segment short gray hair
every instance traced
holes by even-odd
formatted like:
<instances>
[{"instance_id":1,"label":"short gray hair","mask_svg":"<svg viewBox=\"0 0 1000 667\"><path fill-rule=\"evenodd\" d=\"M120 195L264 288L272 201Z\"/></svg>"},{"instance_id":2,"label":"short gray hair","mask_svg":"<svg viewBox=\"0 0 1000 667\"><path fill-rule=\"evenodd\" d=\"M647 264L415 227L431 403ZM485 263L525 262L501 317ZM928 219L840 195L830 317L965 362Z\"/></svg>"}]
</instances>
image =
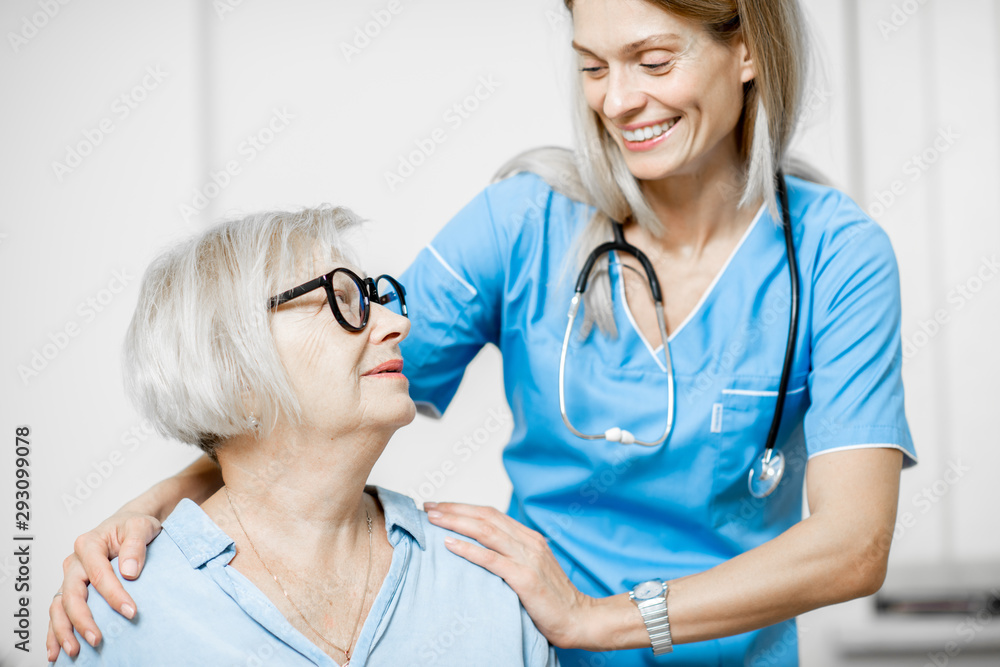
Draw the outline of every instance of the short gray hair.
<instances>
[{"instance_id":1,"label":"short gray hair","mask_svg":"<svg viewBox=\"0 0 1000 667\"><path fill-rule=\"evenodd\" d=\"M270 211L228 220L160 254L147 269L123 349L123 372L127 392L137 407L163 435L199 446L214 459L216 447L225 439L251 431L251 414L258 421L262 433L268 432L280 414L297 421L300 417L299 403L278 354L270 326L269 298L323 271L315 264L328 258L316 256L317 249L329 249L329 261L356 264L345 240L345 232L362 222L350 209L326 205L294 212Z\"/></svg>"}]
</instances>

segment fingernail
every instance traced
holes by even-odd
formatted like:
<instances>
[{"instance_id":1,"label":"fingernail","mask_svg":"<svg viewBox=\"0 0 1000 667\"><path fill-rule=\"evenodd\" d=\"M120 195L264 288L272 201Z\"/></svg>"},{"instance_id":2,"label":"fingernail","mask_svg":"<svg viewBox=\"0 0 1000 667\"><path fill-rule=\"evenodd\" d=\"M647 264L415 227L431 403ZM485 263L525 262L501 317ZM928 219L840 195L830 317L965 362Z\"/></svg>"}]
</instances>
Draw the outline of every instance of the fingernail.
<instances>
[{"instance_id":1,"label":"fingernail","mask_svg":"<svg viewBox=\"0 0 1000 667\"><path fill-rule=\"evenodd\" d=\"M429 508L433 508L437 506L437 503L433 502L426 502L425 501L424 506L425 509Z\"/></svg>"},{"instance_id":2,"label":"fingernail","mask_svg":"<svg viewBox=\"0 0 1000 667\"><path fill-rule=\"evenodd\" d=\"M428 512L428 517L431 519L439 519L443 517L443 513L439 511L435 510L433 510Z\"/></svg>"},{"instance_id":3,"label":"fingernail","mask_svg":"<svg viewBox=\"0 0 1000 667\"><path fill-rule=\"evenodd\" d=\"M136 613L134 607L126 603L121 606L121 612L125 617L129 619L133 619Z\"/></svg>"},{"instance_id":4,"label":"fingernail","mask_svg":"<svg viewBox=\"0 0 1000 667\"><path fill-rule=\"evenodd\" d=\"M448 545L453 545L457 544L457 540L455 538L447 537L445 539L445 544Z\"/></svg>"},{"instance_id":5,"label":"fingernail","mask_svg":"<svg viewBox=\"0 0 1000 667\"><path fill-rule=\"evenodd\" d=\"M93 647L97 647L97 639L95 634L91 631L87 631L85 634L85 638L88 643Z\"/></svg>"},{"instance_id":6,"label":"fingernail","mask_svg":"<svg viewBox=\"0 0 1000 667\"><path fill-rule=\"evenodd\" d=\"M70 655L71 646L67 639L66 641L63 642L62 647L64 651L65 651L67 655Z\"/></svg>"},{"instance_id":7,"label":"fingernail","mask_svg":"<svg viewBox=\"0 0 1000 667\"><path fill-rule=\"evenodd\" d=\"M135 577L138 572L138 562L134 559L128 559L121 564L120 571L123 576L130 577Z\"/></svg>"}]
</instances>

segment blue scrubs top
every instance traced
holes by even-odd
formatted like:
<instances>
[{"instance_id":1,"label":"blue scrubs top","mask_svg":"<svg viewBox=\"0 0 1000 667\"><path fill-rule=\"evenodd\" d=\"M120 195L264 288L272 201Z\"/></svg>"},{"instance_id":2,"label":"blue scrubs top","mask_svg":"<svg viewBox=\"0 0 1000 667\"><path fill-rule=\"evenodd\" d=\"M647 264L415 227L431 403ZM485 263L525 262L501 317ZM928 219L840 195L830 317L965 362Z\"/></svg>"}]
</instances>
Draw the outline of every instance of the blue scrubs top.
<instances>
[{"instance_id":1,"label":"blue scrubs top","mask_svg":"<svg viewBox=\"0 0 1000 667\"><path fill-rule=\"evenodd\" d=\"M671 334L670 343L676 386L675 426L667 442L655 447L583 440L571 434L560 417L557 386L560 350L577 273L575 241L594 209L556 193L535 174L520 174L488 187L453 218L402 277L413 327L402 348L413 398L442 414L457 390L468 362L489 342L502 351L505 391L515 425L503 459L514 488L508 514L546 536L573 583L585 594L609 597L651 578L671 579L703 571L776 537L801 519L806 460L826 452L871 446L902 449L908 467L916 458L904 411L898 269L885 232L843 193L794 178L787 179L801 283L800 321L788 394L776 447L786 456L785 477L773 495L758 501L747 492L747 471L763 450L773 413L787 338L790 290L783 231L763 208L690 317ZM618 425L645 441L658 440L666 425L667 382L658 341L646 341L631 321L619 272L612 266L612 289L618 334L613 340L595 330L584 342L574 335L567 360L566 395L568 415L576 428L592 435ZM770 628L718 640L677 646L671 655L655 661L649 649L609 652L558 651L563 667L606 665L797 665L798 661L794 620Z\"/></svg>"}]
</instances>

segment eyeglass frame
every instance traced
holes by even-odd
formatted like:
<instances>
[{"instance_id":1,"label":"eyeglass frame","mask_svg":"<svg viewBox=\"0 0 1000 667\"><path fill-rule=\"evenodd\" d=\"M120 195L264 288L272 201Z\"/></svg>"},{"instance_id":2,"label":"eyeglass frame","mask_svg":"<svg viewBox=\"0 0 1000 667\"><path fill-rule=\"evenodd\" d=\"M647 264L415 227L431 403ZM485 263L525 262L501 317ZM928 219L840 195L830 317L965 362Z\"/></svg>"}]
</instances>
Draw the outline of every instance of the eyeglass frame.
<instances>
[{"instance_id":1,"label":"eyeglass frame","mask_svg":"<svg viewBox=\"0 0 1000 667\"><path fill-rule=\"evenodd\" d=\"M338 267L330 272L272 297L268 301L268 309L272 310L292 300L322 287L326 290L327 300L334 317L343 328L351 332L359 332L365 329L369 320L372 301L380 305L384 305L378 293L377 282L385 278L396 290L400 304L400 314L408 318L405 296L405 288L393 277L383 274L374 279L370 277L362 278L346 267ZM347 321L336 304L336 297L333 291L333 277L337 272L344 273L358 287L362 297L362 312L360 326L355 326Z\"/></svg>"}]
</instances>

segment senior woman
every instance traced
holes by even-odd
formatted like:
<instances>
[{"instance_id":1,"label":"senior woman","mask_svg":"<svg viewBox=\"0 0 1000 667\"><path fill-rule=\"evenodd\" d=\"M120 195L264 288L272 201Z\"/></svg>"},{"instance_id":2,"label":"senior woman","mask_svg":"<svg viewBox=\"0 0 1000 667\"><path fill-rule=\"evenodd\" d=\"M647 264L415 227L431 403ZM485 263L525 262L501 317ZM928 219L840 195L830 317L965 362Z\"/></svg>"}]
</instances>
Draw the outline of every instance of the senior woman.
<instances>
[{"instance_id":1,"label":"senior woman","mask_svg":"<svg viewBox=\"0 0 1000 667\"><path fill-rule=\"evenodd\" d=\"M364 278L353 267L343 236L358 220L345 208L323 208L295 213L264 213L222 224L163 254L147 271L125 345L125 377L132 398L163 434L198 445L218 463L225 485L199 505L185 499L163 523L163 534L148 547L147 576L126 586L142 612L126 622L97 595L90 594L90 610L105 629L106 641L97 649L85 643L76 663L120 665L245 664L254 659L280 665L482 665L554 665L554 653L520 606L517 596L501 579L449 552L444 545L447 531L431 525L409 497L364 484L392 434L415 417L399 347L409 330L403 289L392 277ZM75 662L63 652L56 664Z\"/></svg>"}]
</instances>

